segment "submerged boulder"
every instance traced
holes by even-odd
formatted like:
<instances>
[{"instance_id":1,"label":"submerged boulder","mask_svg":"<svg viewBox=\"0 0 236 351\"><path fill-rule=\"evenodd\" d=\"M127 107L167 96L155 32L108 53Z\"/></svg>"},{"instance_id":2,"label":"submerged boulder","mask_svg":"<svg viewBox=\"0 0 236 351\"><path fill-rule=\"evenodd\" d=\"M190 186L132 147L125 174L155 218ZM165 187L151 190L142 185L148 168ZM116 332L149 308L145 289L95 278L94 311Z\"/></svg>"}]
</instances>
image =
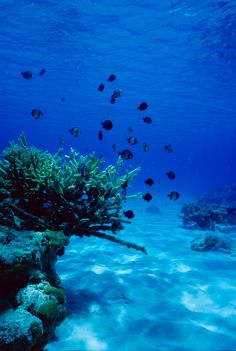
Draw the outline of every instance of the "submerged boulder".
<instances>
[{"instance_id":1,"label":"submerged boulder","mask_svg":"<svg viewBox=\"0 0 236 351\"><path fill-rule=\"evenodd\" d=\"M153 214L157 215L155 214L160 214L162 213L158 206L154 205L151 205L146 208L146 212L151 213L149 214Z\"/></svg>"},{"instance_id":2,"label":"submerged boulder","mask_svg":"<svg viewBox=\"0 0 236 351\"><path fill-rule=\"evenodd\" d=\"M219 251L221 252L230 254L232 256L236 256L236 240L228 238L227 236L222 234L208 233L204 233L193 240L192 239L191 245L191 249L195 251Z\"/></svg>"}]
</instances>

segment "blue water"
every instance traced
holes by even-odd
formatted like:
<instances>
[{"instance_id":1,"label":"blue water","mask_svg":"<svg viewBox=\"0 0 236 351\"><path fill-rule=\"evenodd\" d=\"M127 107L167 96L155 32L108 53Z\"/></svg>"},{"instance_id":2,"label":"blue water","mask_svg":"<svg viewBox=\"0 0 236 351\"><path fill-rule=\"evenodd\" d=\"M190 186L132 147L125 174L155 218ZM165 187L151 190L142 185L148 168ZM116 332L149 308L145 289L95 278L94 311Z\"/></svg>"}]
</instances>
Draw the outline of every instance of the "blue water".
<instances>
[{"instance_id":1,"label":"blue water","mask_svg":"<svg viewBox=\"0 0 236 351\"><path fill-rule=\"evenodd\" d=\"M153 193L164 198L173 189L180 190L182 197L195 196L229 182L235 180L236 119L235 115L236 97L236 1L191 0L181 1L166 0L156 1L88 1L22 1L0 0L0 87L1 148L5 147L11 139L17 139L21 131L25 131L29 143L54 152L58 148L61 134L65 139L65 150L72 146L82 153L93 151L104 154L108 163L114 163L117 155L112 152L111 145L115 142L118 151L127 147L127 127L131 124L139 141L138 145L133 147L135 158L127 163L133 167L141 164L142 172L136 182L137 188L143 190L143 179L149 175L156 179L157 185ZM105 133L104 141L99 142L97 136L101 123L108 115L114 122L113 130ZM109 103L110 94L117 88L122 89L124 93L114 106ZM172 168L178 176L173 186L166 178L165 172ZM34 120L30 113L33 108L40 108L44 114L43 119ZM73 138L67 130L78 125L82 133L80 138ZM147 111L140 112L136 108L141 101L147 101L150 107ZM21 71L32 70L33 78L28 81L22 78ZM167 144L173 145L174 151L171 155L163 153L163 146ZM142 120L145 115L150 115L155 122L151 125L145 125ZM112 73L117 74L117 80L109 85L105 80ZM149 151L144 154L141 147L143 140L150 145ZM107 83L103 92L98 92L97 87L101 82ZM39 77L38 73L43 66L46 70L45 75ZM59 98L63 96L67 99L63 104Z\"/></svg>"},{"instance_id":2,"label":"blue water","mask_svg":"<svg viewBox=\"0 0 236 351\"><path fill-rule=\"evenodd\" d=\"M235 158L236 142L236 1L190 0L67 0L63 1L47 0L32 1L28 0L0 0L0 124L0 149L5 148L12 139L16 140L24 130L29 144L54 153L61 146L59 142L62 134L65 141L63 146L66 154L71 146L83 154L93 152L104 155L107 164L115 164L119 150L130 148L134 154L134 159L125 162L125 168L130 169L141 165L141 171L134 181L132 192L148 190L143 180L151 176L156 182L151 190L153 197L152 204L169 206L172 210L176 204L167 199L167 194L174 189L180 192L179 204L235 180L236 166ZM145 211L147 204L142 200L138 200L139 223L136 228L140 231L146 220ZM115 127L110 131L103 131L104 140L98 141L98 133L104 119L111 119ZM109 102L110 96L115 89L122 89L123 94L113 106ZM161 340L158 348L149 348L140 341L136 350L165 350ZM195 350L191 343L181 344L178 339L175 350ZM30 113L35 107L43 110L43 117L35 120ZM80 128L82 134L75 139L68 130L75 126ZM128 144L126 139L132 135L137 136L139 143L133 147ZM175 171L177 178L173 181L168 180L165 173L170 170ZM34 78L28 80L23 79L21 72L31 70ZM140 112L137 107L143 100L149 104L148 110ZM210 351L217 342L214 338L207 347L198 350ZM168 154L163 150L166 144L173 145L173 153ZM142 123L145 116L151 116L154 122L149 125ZM118 77L112 84L106 81L112 72ZM147 142L150 148L145 154L142 149L142 142ZM105 83L105 89L102 93L96 89L100 83ZM96 350L112 350L101 344ZM236 344L227 338L228 348ZM117 152L112 152L112 144L116 144ZM155 333L148 330L147 335L152 338ZM118 350L130 350L129 341L126 347ZM87 345L83 350L92 351L92 347ZM43 66L46 74L38 75ZM132 134L126 130L130 125L133 129ZM116 342L108 344L119 349ZM221 347L219 351L230 351ZM174 247L178 249L178 239ZM65 102L60 101L65 96Z\"/></svg>"}]
</instances>

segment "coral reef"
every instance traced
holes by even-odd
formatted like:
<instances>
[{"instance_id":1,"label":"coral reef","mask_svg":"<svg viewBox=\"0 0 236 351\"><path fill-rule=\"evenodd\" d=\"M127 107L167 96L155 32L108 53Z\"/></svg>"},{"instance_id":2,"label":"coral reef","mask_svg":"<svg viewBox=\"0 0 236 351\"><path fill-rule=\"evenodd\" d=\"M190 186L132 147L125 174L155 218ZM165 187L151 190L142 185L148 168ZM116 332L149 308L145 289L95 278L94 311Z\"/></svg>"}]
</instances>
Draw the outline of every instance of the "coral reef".
<instances>
[{"instance_id":1,"label":"coral reef","mask_svg":"<svg viewBox=\"0 0 236 351\"><path fill-rule=\"evenodd\" d=\"M64 291L60 284L60 280L55 271L54 267L58 253L69 241L68 237L61 232L52 232L47 230L42 232L27 231L23 230L20 232L12 228L0 227L0 278L1 282L0 295L0 349L3 351L42 350L44 346L56 327L66 316Z\"/></svg>"},{"instance_id":2,"label":"coral reef","mask_svg":"<svg viewBox=\"0 0 236 351\"><path fill-rule=\"evenodd\" d=\"M62 255L71 235L84 236L94 236L112 241L143 252L147 254L145 247L124 240L116 236L117 231L123 229L123 223L131 223L121 217L122 202L130 198L137 198L142 194L126 195L126 189L139 170L138 168L122 176L118 176L122 161L119 157L116 166L102 167L103 159L96 159L93 154L86 156L80 155L72 148L69 156L63 156L60 149L56 155L41 151L34 147L28 147L24 134L22 134L18 143L12 142L8 148L3 151L0 163L0 277L1 281L0 290L0 350L5 351L41 351L44 347L56 327L66 316L64 291L60 284L60 280L55 271L55 263L58 255ZM105 233L110 230L110 234Z\"/></svg>"},{"instance_id":3,"label":"coral reef","mask_svg":"<svg viewBox=\"0 0 236 351\"><path fill-rule=\"evenodd\" d=\"M218 251L229 254L232 256L236 256L236 238L234 238L236 226L236 183L232 183L232 184L224 186L212 193L207 194L203 196L197 201L183 206L181 210L181 215L184 228L189 229L198 229L206 231L200 235L191 242L191 249L195 251ZM219 233L213 233L214 231Z\"/></svg>"},{"instance_id":4,"label":"coral reef","mask_svg":"<svg viewBox=\"0 0 236 351\"><path fill-rule=\"evenodd\" d=\"M197 228L205 230L210 230L215 231L215 224L227 224L228 222L227 217L229 212L223 207L216 206L212 207L204 203L197 202L189 205L184 205L181 210L183 223L184 227L191 229L197 229Z\"/></svg>"},{"instance_id":5,"label":"coral reef","mask_svg":"<svg viewBox=\"0 0 236 351\"><path fill-rule=\"evenodd\" d=\"M219 189L213 193L207 194L205 195L197 201L193 203L183 206L181 210L181 215L184 227L188 229L198 229L209 230L213 231L217 229L217 225L231 226L236 225L236 183L232 183L231 185L228 185Z\"/></svg>"}]
</instances>

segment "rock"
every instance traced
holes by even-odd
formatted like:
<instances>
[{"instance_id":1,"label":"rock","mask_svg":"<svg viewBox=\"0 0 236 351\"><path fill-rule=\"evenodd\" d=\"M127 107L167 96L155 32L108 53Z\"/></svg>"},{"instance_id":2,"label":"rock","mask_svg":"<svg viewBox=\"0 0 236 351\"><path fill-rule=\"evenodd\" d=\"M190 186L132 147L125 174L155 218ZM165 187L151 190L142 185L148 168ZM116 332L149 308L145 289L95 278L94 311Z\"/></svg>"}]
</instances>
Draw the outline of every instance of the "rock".
<instances>
[{"instance_id":1,"label":"rock","mask_svg":"<svg viewBox=\"0 0 236 351\"><path fill-rule=\"evenodd\" d=\"M191 249L195 251L219 251L221 252L230 254L231 256L235 256L236 250L235 251L236 244L235 246L236 240L230 239L225 235L214 234L210 233L204 233L199 236L191 242Z\"/></svg>"},{"instance_id":2,"label":"rock","mask_svg":"<svg viewBox=\"0 0 236 351\"><path fill-rule=\"evenodd\" d=\"M161 214L161 212L159 208L155 205L151 205L146 208L146 212L153 214Z\"/></svg>"},{"instance_id":3,"label":"rock","mask_svg":"<svg viewBox=\"0 0 236 351\"><path fill-rule=\"evenodd\" d=\"M69 239L61 232L57 232L47 231L43 232L25 231L19 231L5 227L0 227L0 314L0 351L8 351L12 350L17 351L41 351L44 347L56 327L66 316L64 290L60 285L60 280L55 271L55 265L57 258L57 251L62 252L62 248L68 244Z\"/></svg>"}]
</instances>

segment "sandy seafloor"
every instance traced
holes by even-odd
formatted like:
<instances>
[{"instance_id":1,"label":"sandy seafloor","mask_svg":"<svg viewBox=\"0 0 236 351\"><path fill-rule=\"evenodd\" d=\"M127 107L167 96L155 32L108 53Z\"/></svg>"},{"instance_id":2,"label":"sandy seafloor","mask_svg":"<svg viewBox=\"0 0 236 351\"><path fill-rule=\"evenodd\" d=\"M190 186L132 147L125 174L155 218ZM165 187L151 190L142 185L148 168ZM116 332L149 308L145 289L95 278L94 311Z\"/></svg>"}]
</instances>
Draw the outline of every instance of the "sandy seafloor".
<instances>
[{"instance_id":1,"label":"sandy seafloor","mask_svg":"<svg viewBox=\"0 0 236 351\"><path fill-rule=\"evenodd\" d=\"M92 238L81 239L73 237L64 256L57 262L57 270L67 291L67 306L69 313L68 317L56 330L55 337L44 350L51 351L57 350L68 351L160 351L236 351L236 258L217 252L194 252L190 250L190 241L202 232L182 229L178 206L167 206L161 210L162 214L150 214L143 211L118 235L125 239L144 244L148 250L148 256L138 252L104 240Z\"/></svg>"}]
</instances>

